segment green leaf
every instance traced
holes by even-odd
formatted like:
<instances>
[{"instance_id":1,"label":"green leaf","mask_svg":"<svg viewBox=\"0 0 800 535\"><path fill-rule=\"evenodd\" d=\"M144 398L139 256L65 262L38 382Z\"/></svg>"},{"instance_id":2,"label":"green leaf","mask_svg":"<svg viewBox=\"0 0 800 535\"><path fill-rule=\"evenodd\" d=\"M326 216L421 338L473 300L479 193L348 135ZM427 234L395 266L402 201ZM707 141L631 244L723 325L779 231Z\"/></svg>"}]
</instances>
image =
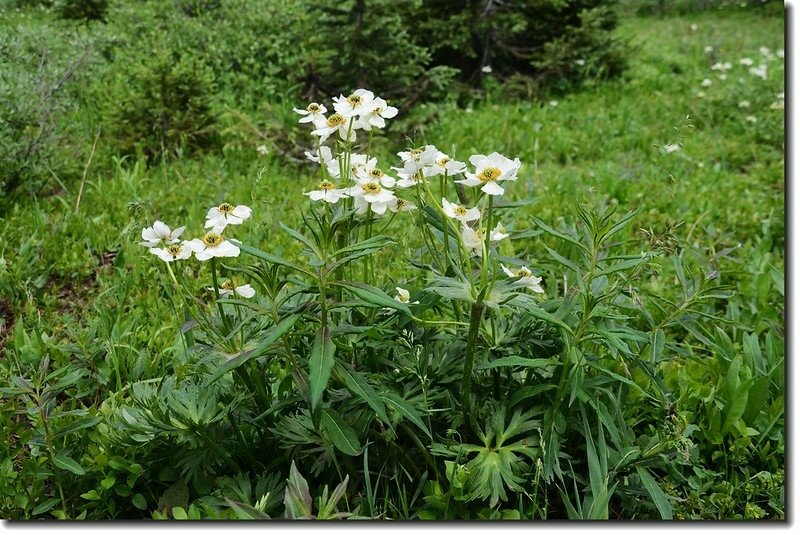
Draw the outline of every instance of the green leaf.
<instances>
[{"instance_id":1,"label":"green leaf","mask_svg":"<svg viewBox=\"0 0 800 535\"><path fill-rule=\"evenodd\" d=\"M290 468L290 473L284 494L285 518L290 519L306 519L311 518L312 512L312 500L307 482L299 472L293 459Z\"/></svg>"},{"instance_id":2,"label":"green leaf","mask_svg":"<svg viewBox=\"0 0 800 535\"><path fill-rule=\"evenodd\" d=\"M312 253L321 261L324 261L323 256L317 246L307 238L297 231L289 227L283 223L279 223L280 228L289 234L291 237L307 246Z\"/></svg>"},{"instance_id":3,"label":"green leaf","mask_svg":"<svg viewBox=\"0 0 800 535\"><path fill-rule=\"evenodd\" d=\"M77 475L84 475L86 472L75 460L64 454L57 454L54 459L54 463L57 467L71 472Z\"/></svg>"},{"instance_id":4,"label":"green leaf","mask_svg":"<svg viewBox=\"0 0 800 535\"><path fill-rule=\"evenodd\" d=\"M508 406L512 407L525 399L535 396L545 391L555 389L557 385L549 384L539 384L541 385L525 386L520 388L515 391L510 398Z\"/></svg>"},{"instance_id":5,"label":"green leaf","mask_svg":"<svg viewBox=\"0 0 800 535\"><path fill-rule=\"evenodd\" d=\"M246 520L266 520L270 519L269 515L262 511L252 506L226 498L225 499L226 504L236 513L237 519Z\"/></svg>"},{"instance_id":6,"label":"green leaf","mask_svg":"<svg viewBox=\"0 0 800 535\"><path fill-rule=\"evenodd\" d=\"M659 328L652 332L650 340L651 348L651 364L658 364L662 360L662 356L665 344L665 335L663 329Z\"/></svg>"},{"instance_id":7,"label":"green leaf","mask_svg":"<svg viewBox=\"0 0 800 535\"><path fill-rule=\"evenodd\" d=\"M321 420L322 427L326 430L329 437L337 449L349 456L355 456L359 454L361 446L355 431L342 420L337 413L329 409L325 409L322 413Z\"/></svg>"},{"instance_id":8,"label":"green leaf","mask_svg":"<svg viewBox=\"0 0 800 535\"><path fill-rule=\"evenodd\" d=\"M53 438L58 438L73 432L93 426L102 421L102 417L96 416L94 417L87 417L76 420L57 429L53 434Z\"/></svg>"},{"instance_id":9,"label":"green leaf","mask_svg":"<svg viewBox=\"0 0 800 535\"><path fill-rule=\"evenodd\" d=\"M269 263L283 266L298 272L303 273L311 277L314 276L312 272L298 265L284 259L278 256L267 253L257 248L243 243L234 239L229 240L246 253L266 261Z\"/></svg>"},{"instance_id":10,"label":"green leaf","mask_svg":"<svg viewBox=\"0 0 800 535\"><path fill-rule=\"evenodd\" d=\"M384 404L375 390L365 379L362 374L350 371L347 366L341 365L336 365L336 372L347 388L354 394L366 402L375 412L380 420L389 425L392 425L386 413Z\"/></svg>"},{"instance_id":11,"label":"green leaf","mask_svg":"<svg viewBox=\"0 0 800 535\"><path fill-rule=\"evenodd\" d=\"M395 309L411 316L413 315L407 305L391 297L380 289L366 284L354 282L337 282L336 284L343 287L352 293L357 297L376 307Z\"/></svg>"},{"instance_id":12,"label":"green leaf","mask_svg":"<svg viewBox=\"0 0 800 535\"><path fill-rule=\"evenodd\" d=\"M273 344L290 329L300 317L300 314L294 314L285 318L275 325L266 330L257 347L242 353L219 366L206 382L206 386L212 384L229 372L237 368L252 359L260 356L267 348Z\"/></svg>"},{"instance_id":13,"label":"green leaf","mask_svg":"<svg viewBox=\"0 0 800 535\"><path fill-rule=\"evenodd\" d=\"M494 360L490 362L479 365L474 368L477 370L485 370L503 367L517 367L536 368L550 366L555 364L554 360L550 359L544 359L538 358L534 359L515 356L510 356Z\"/></svg>"},{"instance_id":14,"label":"green leaf","mask_svg":"<svg viewBox=\"0 0 800 535\"><path fill-rule=\"evenodd\" d=\"M340 249L335 252L334 256L348 255L354 253L366 250L377 250L387 245L394 243L392 239L387 236L379 235L366 240L360 241L352 245Z\"/></svg>"},{"instance_id":15,"label":"green leaf","mask_svg":"<svg viewBox=\"0 0 800 535\"><path fill-rule=\"evenodd\" d=\"M49 511L56 505L60 503L60 499L56 498L53 498L46 500L37 506L32 512L32 516L36 516L41 515Z\"/></svg>"},{"instance_id":16,"label":"green leaf","mask_svg":"<svg viewBox=\"0 0 800 535\"><path fill-rule=\"evenodd\" d=\"M388 391L379 395L381 398L387 404L410 421L430 438L432 438L432 434L411 404L406 400L393 392Z\"/></svg>"},{"instance_id":17,"label":"green leaf","mask_svg":"<svg viewBox=\"0 0 800 535\"><path fill-rule=\"evenodd\" d=\"M172 510L172 515L175 520L188 520L188 516L184 508L182 507L173 507Z\"/></svg>"},{"instance_id":18,"label":"green leaf","mask_svg":"<svg viewBox=\"0 0 800 535\"><path fill-rule=\"evenodd\" d=\"M331 338L327 327L324 327L319 330L312 347L311 354L309 360L309 381L310 385L309 390L310 399L312 410L316 411L329 380L334 363L334 356L336 347Z\"/></svg>"},{"instance_id":19,"label":"green leaf","mask_svg":"<svg viewBox=\"0 0 800 535\"><path fill-rule=\"evenodd\" d=\"M573 262L567 259L554 250L543 243L541 243L552 257L560 264L564 266L578 274L581 272L580 268Z\"/></svg>"},{"instance_id":20,"label":"green leaf","mask_svg":"<svg viewBox=\"0 0 800 535\"><path fill-rule=\"evenodd\" d=\"M539 219L534 217L533 222L546 233L565 241L569 242L577 246L586 253L586 247L580 242L576 239L572 237L565 234L559 232L549 226Z\"/></svg>"},{"instance_id":21,"label":"green leaf","mask_svg":"<svg viewBox=\"0 0 800 535\"><path fill-rule=\"evenodd\" d=\"M141 493L137 493L132 496L132 502L135 507L140 510L147 510L147 503L145 497Z\"/></svg>"},{"instance_id":22,"label":"green leaf","mask_svg":"<svg viewBox=\"0 0 800 535\"><path fill-rule=\"evenodd\" d=\"M671 505L667 496L658 485L647 469L642 466L637 466L637 472L646 489L650 495L660 514L662 519L667 520L673 519L673 510Z\"/></svg>"}]
</instances>

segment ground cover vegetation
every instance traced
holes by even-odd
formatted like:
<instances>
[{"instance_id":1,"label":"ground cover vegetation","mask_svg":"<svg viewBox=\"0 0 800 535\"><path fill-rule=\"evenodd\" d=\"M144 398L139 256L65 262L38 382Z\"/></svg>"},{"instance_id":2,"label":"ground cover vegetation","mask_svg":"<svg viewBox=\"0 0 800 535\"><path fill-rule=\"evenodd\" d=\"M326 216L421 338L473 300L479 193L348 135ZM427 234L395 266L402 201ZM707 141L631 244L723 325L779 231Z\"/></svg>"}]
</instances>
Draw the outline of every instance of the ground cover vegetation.
<instances>
[{"instance_id":1,"label":"ground cover vegetation","mask_svg":"<svg viewBox=\"0 0 800 535\"><path fill-rule=\"evenodd\" d=\"M614 2L553 0L466 4L436 0L260 3L251 0L146 2L16 0L0 7L0 86L5 99L0 120L0 368L1 384L0 509L4 518L117 519L357 518L398 519L778 519L784 518L784 55L782 6L775 2L672 1Z\"/></svg>"}]
</instances>

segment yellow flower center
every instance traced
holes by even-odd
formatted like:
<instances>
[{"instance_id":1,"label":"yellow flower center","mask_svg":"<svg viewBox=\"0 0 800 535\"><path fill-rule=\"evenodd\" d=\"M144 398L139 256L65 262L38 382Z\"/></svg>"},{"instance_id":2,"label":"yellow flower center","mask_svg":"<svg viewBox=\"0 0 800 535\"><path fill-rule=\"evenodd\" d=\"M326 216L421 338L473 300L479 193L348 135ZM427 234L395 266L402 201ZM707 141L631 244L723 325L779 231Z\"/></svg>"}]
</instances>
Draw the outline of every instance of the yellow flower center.
<instances>
[{"instance_id":1,"label":"yellow flower center","mask_svg":"<svg viewBox=\"0 0 800 535\"><path fill-rule=\"evenodd\" d=\"M451 158L445 156L438 160L437 161L436 163L441 167L445 167L448 162L451 161Z\"/></svg>"},{"instance_id":2,"label":"yellow flower center","mask_svg":"<svg viewBox=\"0 0 800 535\"><path fill-rule=\"evenodd\" d=\"M409 156L415 160L418 160L423 151L422 149L418 148L417 149L413 149L409 151Z\"/></svg>"},{"instance_id":3,"label":"yellow flower center","mask_svg":"<svg viewBox=\"0 0 800 535\"><path fill-rule=\"evenodd\" d=\"M235 285L233 281L231 280L227 280L219 287L222 289L231 291L235 290Z\"/></svg>"},{"instance_id":4,"label":"yellow flower center","mask_svg":"<svg viewBox=\"0 0 800 535\"><path fill-rule=\"evenodd\" d=\"M399 210L403 208L407 203L407 202L403 200L398 198L396 202L396 208Z\"/></svg>"},{"instance_id":5,"label":"yellow flower center","mask_svg":"<svg viewBox=\"0 0 800 535\"><path fill-rule=\"evenodd\" d=\"M381 169L375 168L376 169L372 169L369 173L370 177L377 179L383 178L384 174L384 173Z\"/></svg>"},{"instance_id":6,"label":"yellow flower center","mask_svg":"<svg viewBox=\"0 0 800 535\"><path fill-rule=\"evenodd\" d=\"M175 257L180 254L183 248L184 247L180 244L171 244L166 247L166 251L172 256Z\"/></svg>"},{"instance_id":7,"label":"yellow flower center","mask_svg":"<svg viewBox=\"0 0 800 535\"><path fill-rule=\"evenodd\" d=\"M219 245L223 242L223 238L218 234L211 232L204 234L202 239L203 243L208 247L214 247Z\"/></svg>"},{"instance_id":8,"label":"yellow flower center","mask_svg":"<svg viewBox=\"0 0 800 535\"><path fill-rule=\"evenodd\" d=\"M381 192L381 186L377 183L373 182L369 182L362 185L362 189L365 194L377 194Z\"/></svg>"},{"instance_id":9,"label":"yellow flower center","mask_svg":"<svg viewBox=\"0 0 800 535\"><path fill-rule=\"evenodd\" d=\"M337 186L335 184L327 180L323 180L319 185L319 188L326 191L334 190Z\"/></svg>"},{"instance_id":10,"label":"yellow flower center","mask_svg":"<svg viewBox=\"0 0 800 535\"><path fill-rule=\"evenodd\" d=\"M489 167L484 169L477 175L480 180L484 182L494 181L503 173L499 168L495 167Z\"/></svg>"},{"instance_id":11,"label":"yellow flower center","mask_svg":"<svg viewBox=\"0 0 800 535\"><path fill-rule=\"evenodd\" d=\"M460 205L456 205L454 208L454 213L458 216L462 216L466 215L467 211L465 207Z\"/></svg>"},{"instance_id":12,"label":"yellow flower center","mask_svg":"<svg viewBox=\"0 0 800 535\"><path fill-rule=\"evenodd\" d=\"M317 113L321 111L321 107L316 103L312 103L308 105L307 110L311 113Z\"/></svg>"},{"instance_id":13,"label":"yellow flower center","mask_svg":"<svg viewBox=\"0 0 800 535\"><path fill-rule=\"evenodd\" d=\"M226 214L230 213L234 210L234 206L228 203L223 203L217 207L218 211L224 214Z\"/></svg>"},{"instance_id":14,"label":"yellow flower center","mask_svg":"<svg viewBox=\"0 0 800 535\"><path fill-rule=\"evenodd\" d=\"M363 100L361 96L355 94L351 94L351 95L347 97L347 100L350 105L355 108L357 105L361 104Z\"/></svg>"},{"instance_id":15,"label":"yellow flower center","mask_svg":"<svg viewBox=\"0 0 800 535\"><path fill-rule=\"evenodd\" d=\"M532 273L529 269L525 267L522 267L518 269L513 271L514 276L517 277L529 277L533 274Z\"/></svg>"},{"instance_id":16,"label":"yellow flower center","mask_svg":"<svg viewBox=\"0 0 800 535\"><path fill-rule=\"evenodd\" d=\"M326 123L328 127L336 127L344 125L346 121L345 117L339 114L333 114L328 118Z\"/></svg>"}]
</instances>

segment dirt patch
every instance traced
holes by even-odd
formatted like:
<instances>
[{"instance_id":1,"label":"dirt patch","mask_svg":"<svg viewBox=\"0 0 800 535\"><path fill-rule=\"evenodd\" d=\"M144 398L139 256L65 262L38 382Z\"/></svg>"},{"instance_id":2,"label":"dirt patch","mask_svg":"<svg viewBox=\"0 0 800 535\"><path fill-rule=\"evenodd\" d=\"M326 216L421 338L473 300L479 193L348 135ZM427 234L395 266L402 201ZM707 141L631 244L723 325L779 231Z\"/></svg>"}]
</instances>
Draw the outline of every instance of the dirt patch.
<instances>
[{"instance_id":1,"label":"dirt patch","mask_svg":"<svg viewBox=\"0 0 800 535\"><path fill-rule=\"evenodd\" d=\"M15 318L13 311L9 302L4 299L0 299L0 352L4 349L7 338L9 337L14 324Z\"/></svg>"}]
</instances>

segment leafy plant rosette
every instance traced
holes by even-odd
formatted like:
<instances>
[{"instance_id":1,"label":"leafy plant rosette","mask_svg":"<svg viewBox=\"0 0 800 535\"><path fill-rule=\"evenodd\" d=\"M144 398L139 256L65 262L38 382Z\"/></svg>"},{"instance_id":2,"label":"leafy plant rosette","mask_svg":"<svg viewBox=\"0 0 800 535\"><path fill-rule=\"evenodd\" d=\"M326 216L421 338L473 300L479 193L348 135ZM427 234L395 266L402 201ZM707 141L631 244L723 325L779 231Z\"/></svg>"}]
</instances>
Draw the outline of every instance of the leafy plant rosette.
<instances>
[{"instance_id":1,"label":"leafy plant rosette","mask_svg":"<svg viewBox=\"0 0 800 535\"><path fill-rule=\"evenodd\" d=\"M701 320L710 300L728 296L712 279L691 276L679 260L674 264L684 290L681 301L655 300L636 281L648 272L655 253L620 254L621 236L637 211L615 218L612 210L593 212L577 207L581 225L558 229L532 217L536 229L508 231L519 223L510 218L524 202L506 200L506 193L518 179L521 162L495 152L458 161L429 144L400 151L396 167L381 166L373 150L374 137L399 111L367 89L333 97L332 110L317 102L296 111L310 128L317 149L306 154L317 169L302 230L279 225L301 250L301 261L235 238L231 233L251 217L251 208L226 202L208 210L203 237L189 240L160 221L142 231L142 244L160 259L184 309L182 343L190 366L158 385L134 384L114 427L115 437L129 444L151 443L163 436L188 451L204 451L181 461L182 478L193 479L223 471L267 470L294 460L328 481L350 478L362 497L349 511L368 516L377 515L376 492L398 501L406 518L421 494L425 502L422 518L547 516L550 496L561 496L564 514L572 518L607 518L613 495L631 501L632 511L672 518L672 504L656 480L667 461L677 459L687 446L686 421L677 417L665 420L675 401L664 386L659 365L676 346L665 341L665 333ZM551 238L547 271L529 267L533 262L504 254L532 236ZM207 281L198 289L191 258L208 267ZM249 263L220 264L243 254ZM408 254L395 244L418 243ZM640 409L632 426L629 406ZM631 497L650 496L649 506Z\"/></svg>"}]
</instances>

